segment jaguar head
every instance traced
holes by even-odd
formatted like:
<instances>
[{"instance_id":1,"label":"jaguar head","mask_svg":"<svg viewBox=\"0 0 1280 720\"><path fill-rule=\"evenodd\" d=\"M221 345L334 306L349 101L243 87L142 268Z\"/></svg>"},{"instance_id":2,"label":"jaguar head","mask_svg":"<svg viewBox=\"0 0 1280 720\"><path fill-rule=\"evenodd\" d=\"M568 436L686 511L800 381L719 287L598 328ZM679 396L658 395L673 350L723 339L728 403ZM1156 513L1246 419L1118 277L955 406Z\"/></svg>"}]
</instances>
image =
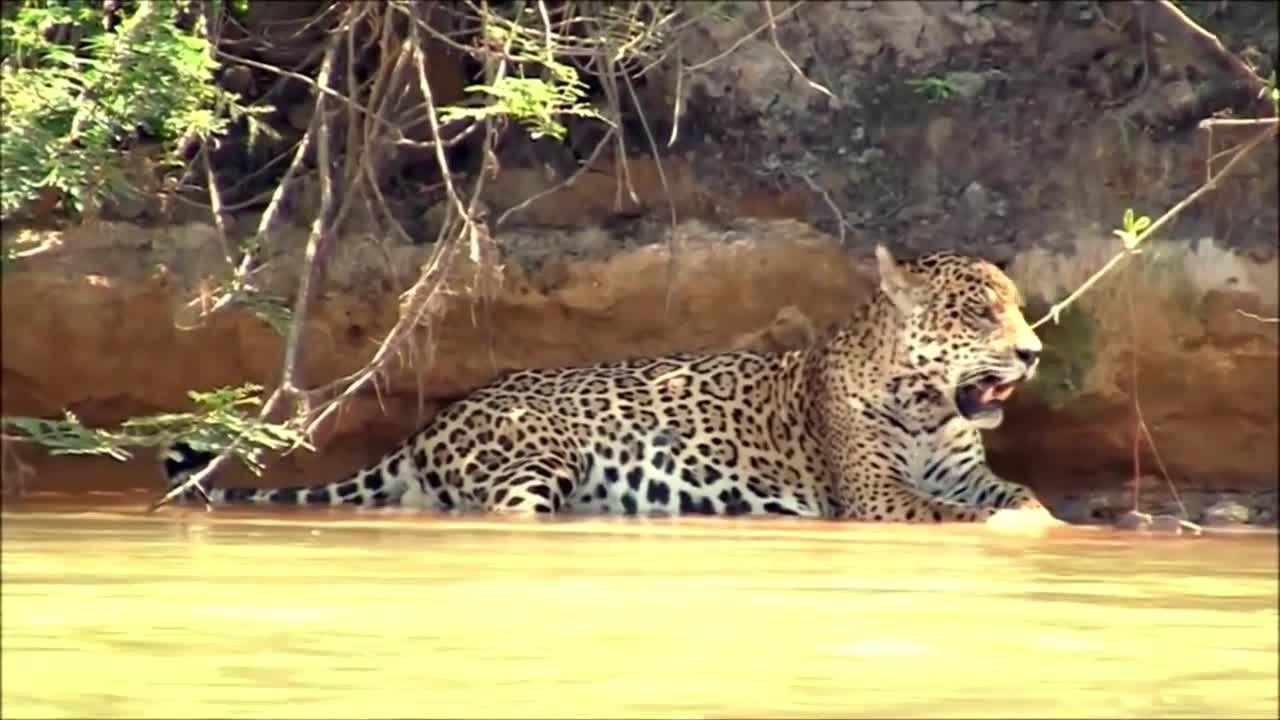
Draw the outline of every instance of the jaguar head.
<instances>
[{"instance_id":1,"label":"jaguar head","mask_svg":"<svg viewBox=\"0 0 1280 720\"><path fill-rule=\"evenodd\" d=\"M938 377L938 388L952 399L957 413L979 428L994 428L1003 421L1004 404L1019 383L1033 378L1043 345L1021 312L1021 297L1015 285L1001 269L989 262L948 252L935 253L905 262L896 261L882 245L876 251L881 290L899 316L902 346L901 360L914 371Z\"/></svg>"}]
</instances>

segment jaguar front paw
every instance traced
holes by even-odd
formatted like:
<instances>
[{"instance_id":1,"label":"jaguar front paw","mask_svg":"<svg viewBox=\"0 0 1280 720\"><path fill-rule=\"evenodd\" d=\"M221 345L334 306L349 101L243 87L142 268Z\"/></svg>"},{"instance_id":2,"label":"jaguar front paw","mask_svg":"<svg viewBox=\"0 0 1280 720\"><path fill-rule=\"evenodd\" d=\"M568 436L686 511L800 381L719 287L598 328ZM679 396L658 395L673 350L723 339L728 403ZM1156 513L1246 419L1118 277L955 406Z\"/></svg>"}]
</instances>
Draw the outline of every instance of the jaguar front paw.
<instances>
[{"instance_id":1,"label":"jaguar front paw","mask_svg":"<svg viewBox=\"0 0 1280 720\"><path fill-rule=\"evenodd\" d=\"M1002 509L1021 511L1042 511L1048 513L1047 509L1038 499L1035 495L1029 492L1024 492L1017 495L998 509Z\"/></svg>"},{"instance_id":2,"label":"jaguar front paw","mask_svg":"<svg viewBox=\"0 0 1280 720\"><path fill-rule=\"evenodd\" d=\"M1027 505L1020 507L1009 507L996 510L986 521L986 525L1003 530L1028 531L1041 531L1052 527L1066 526L1065 522L1055 517L1042 505L1037 502L1033 505Z\"/></svg>"}]
</instances>

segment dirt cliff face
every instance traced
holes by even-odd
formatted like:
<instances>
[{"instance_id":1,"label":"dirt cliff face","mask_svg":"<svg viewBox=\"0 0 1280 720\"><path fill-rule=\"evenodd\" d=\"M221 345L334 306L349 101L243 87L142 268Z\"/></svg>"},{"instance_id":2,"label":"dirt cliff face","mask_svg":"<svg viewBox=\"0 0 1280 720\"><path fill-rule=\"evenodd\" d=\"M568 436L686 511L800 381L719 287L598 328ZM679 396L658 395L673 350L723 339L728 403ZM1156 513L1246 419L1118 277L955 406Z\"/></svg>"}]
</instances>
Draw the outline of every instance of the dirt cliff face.
<instances>
[{"instance_id":1,"label":"dirt cliff face","mask_svg":"<svg viewBox=\"0 0 1280 720\"><path fill-rule=\"evenodd\" d=\"M790 348L847 314L870 286L852 258L825 236L795 221L714 230L695 222L642 237L593 229L575 233L514 233L501 240L504 268L487 303L474 300L475 265L456 264L429 324L414 340L415 357L393 371L380 392L357 399L320 438L328 450L315 468L336 463L346 468L373 458L430 417L440 405L514 368L560 366L685 350L704 351L747 346L765 349ZM195 226L147 230L125 225L103 225L49 236L58 246L24 260L3 276L3 382L0 397L5 414L53 415L68 407L89 424L108 424L136 414L186 406L186 390L253 382L269 386L278 381L283 339L267 324L245 312L219 313L190 330L195 313L184 304L202 279L221 263L211 227ZM370 251L366 237L339 242L327 274L329 290L312 312L305 339L304 382L316 386L361 369L397 318L399 293L430 253L430 247L391 247L389 258ZM260 278L270 292L288 296L296 286L296 254L281 253ZM36 482L76 489L85 478L71 466L96 461L57 459ZM280 244L298 249L304 236L300 230ZM276 468L272 481L290 478L288 468ZM343 443L355 451L344 459Z\"/></svg>"},{"instance_id":2,"label":"dirt cliff face","mask_svg":"<svg viewBox=\"0 0 1280 720\"><path fill-rule=\"evenodd\" d=\"M646 224L650 237L591 231L512 234L499 244L504 250L501 279L487 304L464 291L475 282L475 266L459 262L429 328L417 334L414 364L398 366L379 389L357 398L319 438L320 455L294 455L273 465L266 481L278 485L329 477L374 459L432 416L441 405L513 368L561 366L676 351L712 351L741 347L777 350L797 347L848 315L873 287L873 266L832 239L796 221L743 221L721 228L690 220L671 234L659 224ZM1003 428L989 434L993 466L1063 504L1083 494L1121 490L1132 475L1135 368L1142 413L1164 464L1182 490L1207 502L1225 492L1273 489L1277 468L1277 335L1275 326L1244 317L1238 310L1275 308L1275 268L1209 247L1193 254L1172 242L1151 249L1164 258L1159 270L1118 276L1041 332L1048 348L1040 377L1016 395ZM52 416L67 407L91 424L110 424L131 415L183 407L186 390L253 381L270 387L278 375L283 341L267 324L247 313L229 310L192 329L180 329L193 285L219 258L206 250L213 230L203 226L143 230L129 226L105 226L59 234L60 245L27 259L3 277L3 413ZM341 243L328 276L330 291L317 305L306 334L304 381L316 386L360 369L397 318L398 294L368 290L390 281L380 257L355 240ZM37 472L30 488L78 491L90 486L154 487L157 475L150 456L119 468L104 460L25 455ZM1054 299L1098 266L1101 248L1068 257L1031 251L1015 258L1009 270L1027 294ZM262 279L267 289L284 294L293 288L296 254L282 253ZM392 256L402 274L422 263L430 249L410 247ZM1139 456L1148 474L1158 467L1153 452L1144 445ZM1236 274L1220 278L1210 272L1232 263Z\"/></svg>"},{"instance_id":3,"label":"dirt cliff face","mask_svg":"<svg viewBox=\"0 0 1280 720\"><path fill-rule=\"evenodd\" d=\"M609 151L568 184L563 148L510 135L498 149L503 168L484 193L493 232L501 256L487 303L475 300L476 268L458 264L409 365L396 369L376 394L358 397L318 439L323 454L282 459L268 473L271 484L326 478L378 456L448 401L512 368L576 364L670 351L792 347L844 316L872 287L871 247L883 241L901 255L948 247L1003 262L1030 300L1033 319L1080 284L1120 247L1110 232L1130 206L1154 217L1204 182L1208 156L1246 139L1242 130L1196 131L1198 120L1225 109L1246 115L1256 108L1218 69L1175 35L1135 42L1129 6L1088 3L806 3L778 18L778 51L769 32L747 36L767 19L760 3L733 3L682 38L683 75L663 63L637 88L652 136L676 139L655 159L644 157L649 137L633 116L623 125L633 154L622 168ZM1144 508L1173 502L1159 466L1200 506L1242 499L1252 519L1274 518L1278 456L1277 326L1241 314L1276 315L1278 215L1275 143L1268 141L1213 192L1187 210L1146 249L1040 332L1048 347L1040 378L1017 394L1003 427L987 436L996 470L1040 489L1063 513L1097 517L1128 501L1139 409L1159 455L1144 443L1137 454ZM192 331L189 303L227 271L208 221L182 222L152 206L128 224L110 223L10 238L29 250L48 240L52 248L10 263L3 275L3 413L47 416L71 408L88 422L105 425L137 413L184 407L186 390L255 381L270 387L279 373L281 342L274 330L245 312L220 313ZM309 319L303 379L317 386L361 368L396 318L401 294L412 282L432 247L350 232L334 244L323 293ZM122 467L86 458L49 458L28 451L36 488L154 485L157 471L149 456ZM1276 19L1261 3L1193 4L1211 9L1227 47L1252 56L1263 76L1276 66ZM260 281L274 293L291 298L302 231L287 230ZM460 88L461 66L440 57L441 88ZM408 227L418 243L434 236L433 211ZM296 223L310 222L307 202L298 201ZM248 212L234 224L252 228L257 218ZM430 207L430 193L408 204Z\"/></svg>"}]
</instances>

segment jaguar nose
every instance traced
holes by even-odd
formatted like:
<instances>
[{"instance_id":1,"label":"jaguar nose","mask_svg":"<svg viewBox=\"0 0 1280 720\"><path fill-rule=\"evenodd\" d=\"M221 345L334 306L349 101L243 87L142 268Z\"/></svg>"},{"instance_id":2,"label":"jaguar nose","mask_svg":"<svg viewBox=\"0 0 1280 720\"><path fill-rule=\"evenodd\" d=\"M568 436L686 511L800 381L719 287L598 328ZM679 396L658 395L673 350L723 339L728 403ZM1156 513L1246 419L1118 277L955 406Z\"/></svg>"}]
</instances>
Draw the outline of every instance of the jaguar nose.
<instances>
[{"instance_id":1,"label":"jaguar nose","mask_svg":"<svg viewBox=\"0 0 1280 720\"><path fill-rule=\"evenodd\" d=\"M1015 353L1016 357L1023 362L1026 366L1031 367L1035 365L1041 351L1024 348L1016 348Z\"/></svg>"}]
</instances>

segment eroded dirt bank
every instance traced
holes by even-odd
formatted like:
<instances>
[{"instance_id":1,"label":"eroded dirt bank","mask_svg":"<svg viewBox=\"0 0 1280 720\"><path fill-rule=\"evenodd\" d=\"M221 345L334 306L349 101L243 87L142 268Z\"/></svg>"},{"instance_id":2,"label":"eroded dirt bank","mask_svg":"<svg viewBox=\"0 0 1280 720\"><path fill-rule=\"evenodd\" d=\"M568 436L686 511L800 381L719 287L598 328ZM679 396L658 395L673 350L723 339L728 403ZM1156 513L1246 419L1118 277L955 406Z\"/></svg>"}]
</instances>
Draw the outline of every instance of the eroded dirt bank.
<instances>
[{"instance_id":1,"label":"eroded dirt bank","mask_svg":"<svg viewBox=\"0 0 1280 720\"><path fill-rule=\"evenodd\" d=\"M474 265L457 263L430 332L419 334L416 365L397 367L380 390L357 399L320 439L321 455L294 455L271 466L271 484L327 477L376 458L450 400L513 368L565 365L682 350L794 347L841 318L872 288L873 267L863 252L846 252L835 239L791 220L744 220L722 227L689 220L672 233L660 223L638 223L633 232L519 233L499 237L503 266L491 302L478 305L466 291L476 280ZM1242 499L1253 521L1273 519L1277 421L1277 327L1243 316L1240 309L1266 312L1276 307L1276 262L1256 263L1205 242L1162 244L1150 250L1159 261L1137 275L1118 274L1042 334L1049 348L1042 374L1018 395L1003 428L989 434L995 468L1036 487L1067 512L1102 517L1113 511L1132 472L1133 372L1138 371L1141 408L1163 461L1178 485L1197 506ZM278 376L283 341L267 324L245 312L225 312L192 329L178 329L192 314L181 306L221 260L207 225L145 230L129 225L106 225L57 235L59 244L23 260L3 277L3 413L52 416L69 407L88 423L109 424L135 414L184 407L186 390L253 381L270 387ZM430 249L399 246L383 256L361 242L342 242L333 259L326 296L315 307L306 338L304 381L315 386L360 369L396 319L398 294ZM30 488L155 485L157 469L151 456L123 465L85 458L51 459L26 452L37 473ZM1015 257L1008 269L1030 297L1055 300L1099 266L1105 248L1082 243L1072 256L1030 250ZM280 253L261 277L266 290L288 296L295 284L296 254ZM1148 507L1168 501L1163 481L1147 477ZM1143 468L1155 474L1155 457L1144 447Z\"/></svg>"}]
</instances>

